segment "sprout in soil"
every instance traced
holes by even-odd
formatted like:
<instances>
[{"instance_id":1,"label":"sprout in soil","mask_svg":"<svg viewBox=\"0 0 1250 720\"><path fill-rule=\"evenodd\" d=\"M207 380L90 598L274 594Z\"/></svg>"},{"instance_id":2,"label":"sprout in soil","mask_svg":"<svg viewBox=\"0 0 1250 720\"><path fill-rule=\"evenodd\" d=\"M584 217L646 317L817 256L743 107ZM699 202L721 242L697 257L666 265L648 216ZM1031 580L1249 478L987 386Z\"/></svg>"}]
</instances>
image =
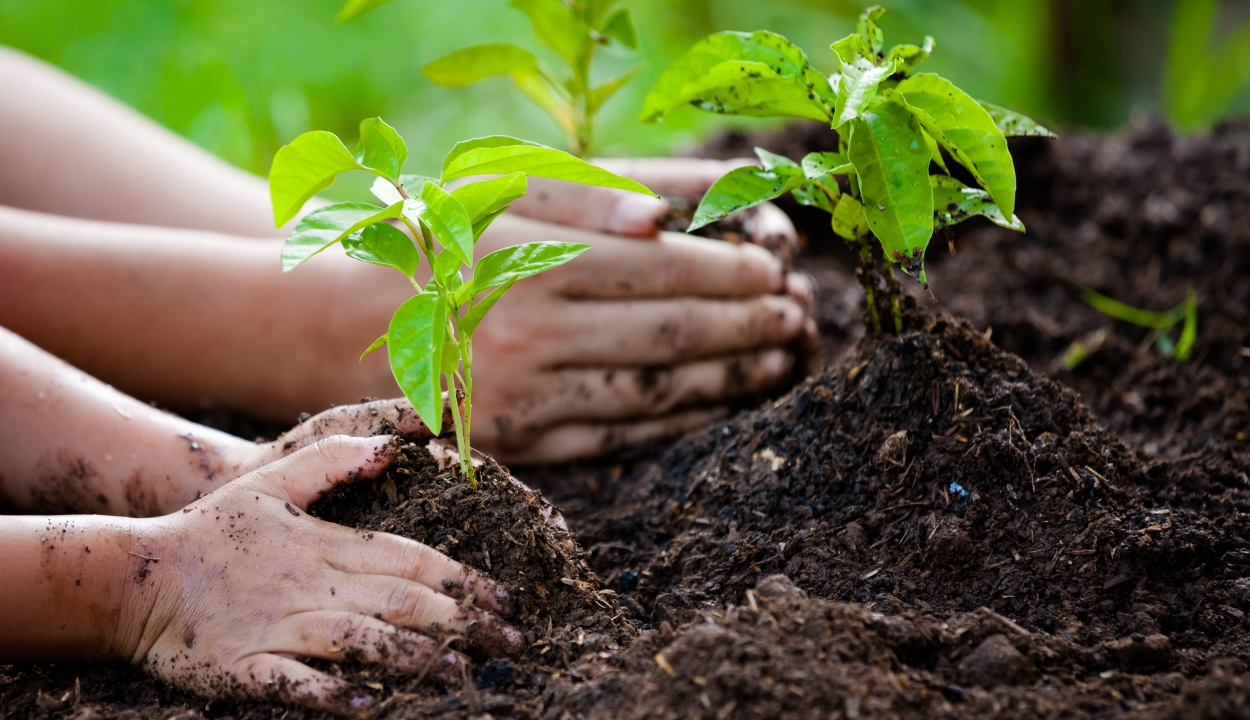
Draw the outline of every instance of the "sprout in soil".
<instances>
[{"instance_id":1,"label":"sprout in soil","mask_svg":"<svg viewBox=\"0 0 1250 720\"><path fill-rule=\"evenodd\" d=\"M592 82L592 63L597 49L614 41L631 50L638 49L636 33L629 11L623 8L614 9L620 0L511 0L511 5L528 15L537 39L554 51L569 66L562 79L548 69L532 52L512 44L496 43L473 46L451 53L424 66L423 73L437 84L453 88L461 88L493 76L508 76L527 97L551 116L566 134L571 152L581 158L592 154L595 117L604 104L642 69L640 65L595 86ZM352 19L390 0L349 0L337 16L340 21Z\"/></svg>"},{"instance_id":2,"label":"sprout in soil","mask_svg":"<svg viewBox=\"0 0 1250 720\"><path fill-rule=\"evenodd\" d=\"M666 70L648 96L640 120L653 123L688 103L709 112L760 117L784 116L828 122L839 135L839 151L810 153L799 163L757 148L763 167L736 168L716 182L702 200L689 229L696 229L730 214L791 192L797 201L829 212L834 232L848 241L859 257L857 274L865 291L872 331L882 331L870 235L877 237L884 253L887 302L895 333L902 330L898 283L894 280L891 262L927 285L922 256L935 231L978 215L1018 232L1025 228L1015 214L1016 177L1005 136L1055 136L1023 115L975 100L939 75L913 72L934 48L932 37L920 45L899 45L883 53L883 35L876 23L885 10L872 6L859 17L858 32L831 45L842 71L828 79L811 67L804 52L780 35L764 31L752 33L722 32L707 37ZM963 166L974 187L952 176L946 156Z\"/></svg>"},{"instance_id":3,"label":"sprout in soil","mask_svg":"<svg viewBox=\"0 0 1250 720\"><path fill-rule=\"evenodd\" d=\"M269 178L275 225L280 227L293 218L313 195L330 186L341 171L361 170L376 174L371 191L384 206L363 202L341 202L314 210L303 217L288 236L280 256L284 273L340 241L350 258L395 269L406 277L417 293L396 310L385 333L365 351L365 355L386 343L393 376L421 419L436 436L442 432L444 379L454 423L462 472L471 485L477 486L471 459L473 333L489 310L517 281L568 262L588 249L587 245L558 242L533 242L497 250L474 262L474 245L488 226L527 190L527 175L651 194L645 187L555 149L500 135L460 142L447 155L438 178L400 174L408 152L402 137L378 117L360 123L360 141L352 152L332 132L308 131L277 151ZM413 277L423 255L433 276L424 286ZM483 174L496 178L453 185L453 181ZM455 396L457 390L463 393L463 418ZM472 276L466 280L461 269L472 269ZM391 222L407 227L410 237Z\"/></svg>"},{"instance_id":4,"label":"sprout in soil","mask_svg":"<svg viewBox=\"0 0 1250 720\"><path fill-rule=\"evenodd\" d=\"M1164 357L1174 357L1182 362L1189 359L1197 337L1198 325L1196 292L1190 287L1185 300L1167 312L1150 311L1134 307L1089 289L1083 290L1082 299L1097 310L1109 316L1152 331L1156 348ZM1080 364L1089 353L1080 351L1078 344L1074 344L1063 356L1064 369L1071 370ZM1177 324L1184 322L1177 341L1171 339L1170 332Z\"/></svg>"}]
</instances>

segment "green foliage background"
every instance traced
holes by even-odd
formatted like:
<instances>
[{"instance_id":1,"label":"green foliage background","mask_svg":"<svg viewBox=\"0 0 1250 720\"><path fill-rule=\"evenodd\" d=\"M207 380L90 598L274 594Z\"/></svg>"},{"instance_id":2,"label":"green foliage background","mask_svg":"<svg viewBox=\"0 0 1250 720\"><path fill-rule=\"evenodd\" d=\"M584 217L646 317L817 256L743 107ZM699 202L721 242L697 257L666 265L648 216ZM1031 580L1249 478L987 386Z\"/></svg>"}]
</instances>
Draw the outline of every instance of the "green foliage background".
<instances>
[{"instance_id":1,"label":"green foliage background","mask_svg":"<svg viewBox=\"0 0 1250 720\"><path fill-rule=\"evenodd\" d=\"M0 41L56 64L233 163L263 174L278 147L308 129L327 129L353 141L359 119L380 114L410 140L412 172L433 171L446 148L465 137L505 132L562 147L562 133L503 78L462 90L442 89L421 76L421 65L448 52L479 42L512 41L543 54L524 16L501 0L398 0L346 25L333 20L343 0L6 0L0 4ZM883 0L890 12L881 23L891 42L917 42L930 33L939 45L924 69L948 76L972 95L1027 113L1056 128L1075 124L1111 129L1127 121L1134 109L1165 113L1187 130L1208 126L1219 114L1250 111L1250 2L1233 0ZM699 39L716 30L773 29L804 48L823 72L837 69L828 43L853 31L855 18L867 0L626 0L638 27L646 71L607 105L599 124L599 145L604 155L661 154L694 144L720 127L762 124L686 110L657 127L644 127L635 120L643 97L664 67ZM637 56L607 52L599 69L605 77L629 67Z\"/></svg>"}]
</instances>

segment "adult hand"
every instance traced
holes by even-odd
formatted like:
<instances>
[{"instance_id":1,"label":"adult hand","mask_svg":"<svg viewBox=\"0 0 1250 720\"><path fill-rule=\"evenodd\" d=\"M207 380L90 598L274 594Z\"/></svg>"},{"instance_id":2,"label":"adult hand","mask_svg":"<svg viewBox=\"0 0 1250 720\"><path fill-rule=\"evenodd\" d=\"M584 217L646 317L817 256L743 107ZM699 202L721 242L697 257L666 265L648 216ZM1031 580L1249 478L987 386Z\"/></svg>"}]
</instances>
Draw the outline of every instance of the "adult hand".
<instances>
[{"instance_id":1,"label":"adult hand","mask_svg":"<svg viewBox=\"0 0 1250 720\"><path fill-rule=\"evenodd\" d=\"M162 680L211 698L282 700L342 714L369 709L374 700L342 680L306 666L297 657L368 662L446 682L458 682L464 658L417 631L460 634L472 645L490 654L514 654L523 649L523 637L495 614L509 610L508 594L488 579L421 544L392 535L351 530L307 515L307 507L323 492L350 479L374 476L392 460L398 443L386 436L364 439L330 437L234 481L176 513L143 522L141 550L130 552L138 570L127 608L151 608L150 612L125 615L140 624L120 629L136 659Z\"/></svg>"}]
</instances>

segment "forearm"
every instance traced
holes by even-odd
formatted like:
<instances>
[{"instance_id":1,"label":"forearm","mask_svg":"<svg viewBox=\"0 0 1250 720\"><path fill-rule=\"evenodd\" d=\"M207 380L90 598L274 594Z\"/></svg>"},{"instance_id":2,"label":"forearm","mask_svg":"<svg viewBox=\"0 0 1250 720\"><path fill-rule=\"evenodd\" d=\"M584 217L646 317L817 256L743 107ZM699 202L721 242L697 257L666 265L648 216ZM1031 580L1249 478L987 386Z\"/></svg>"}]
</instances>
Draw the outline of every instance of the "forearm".
<instances>
[{"instance_id":1,"label":"forearm","mask_svg":"<svg viewBox=\"0 0 1250 720\"><path fill-rule=\"evenodd\" d=\"M386 329L390 315L413 291L398 273L354 262L331 250L324 259L284 276L278 271L279 241L259 241L209 233L83 221L0 208L0 324L132 395L176 409L197 407L203 400L263 417L292 421L298 413L359 400L362 395L393 397L397 392L383 352L357 362L360 352Z\"/></svg>"},{"instance_id":2,"label":"forearm","mask_svg":"<svg viewBox=\"0 0 1250 720\"><path fill-rule=\"evenodd\" d=\"M136 651L144 623L156 601L155 579L148 570L160 560L145 549L147 531L153 521L95 516L0 516L0 601L0 663L76 658L93 659L128 657Z\"/></svg>"}]
</instances>

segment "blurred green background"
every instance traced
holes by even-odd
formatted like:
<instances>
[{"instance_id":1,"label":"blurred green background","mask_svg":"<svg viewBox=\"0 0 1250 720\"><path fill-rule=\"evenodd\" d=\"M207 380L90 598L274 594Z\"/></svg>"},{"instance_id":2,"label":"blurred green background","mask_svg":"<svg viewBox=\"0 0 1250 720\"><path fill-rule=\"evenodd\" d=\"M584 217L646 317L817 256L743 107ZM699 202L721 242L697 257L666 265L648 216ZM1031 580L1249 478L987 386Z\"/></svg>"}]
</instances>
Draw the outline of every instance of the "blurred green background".
<instances>
[{"instance_id":1,"label":"blurred green background","mask_svg":"<svg viewBox=\"0 0 1250 720\"><path fill-rule=\"evenodd\" d=\"M502 78L457 91L437 87L420 74L421 65L450 51L479 42L512 41L543 54L524 16L502 0L397 0L345 25L333 21L342 0L6 0L0 4L0 42L43 58L94 85L228 161L263 175L277 147L307 129L329 129L353 142L359 119L379 114L399 128L413 150L409 171L430 171L455 140L504 132L562 147L563 135ZM883 23L887 45L935 36L939 47L925 68L951 78L975 96L1022 111L1060 127L1079 125L1113 130L1137 112L1163 113L1185 130L1201 130L1223 114L1250 112L1250 0L892 0ZM763 124L686 111L657 127L642 126L635 120L643 96L666 65L704 35L723 29L778 31L806 49L817 67L829 73L837 69L828 44L852 31L861 3L838 0L624 0L634 14L642 50L602 53L597 70L605 77L642 61L647 71L607 105L599 122L599 146L603 155L662 154L693 145L720 127Z\"/></svg>"}]
</instances>

